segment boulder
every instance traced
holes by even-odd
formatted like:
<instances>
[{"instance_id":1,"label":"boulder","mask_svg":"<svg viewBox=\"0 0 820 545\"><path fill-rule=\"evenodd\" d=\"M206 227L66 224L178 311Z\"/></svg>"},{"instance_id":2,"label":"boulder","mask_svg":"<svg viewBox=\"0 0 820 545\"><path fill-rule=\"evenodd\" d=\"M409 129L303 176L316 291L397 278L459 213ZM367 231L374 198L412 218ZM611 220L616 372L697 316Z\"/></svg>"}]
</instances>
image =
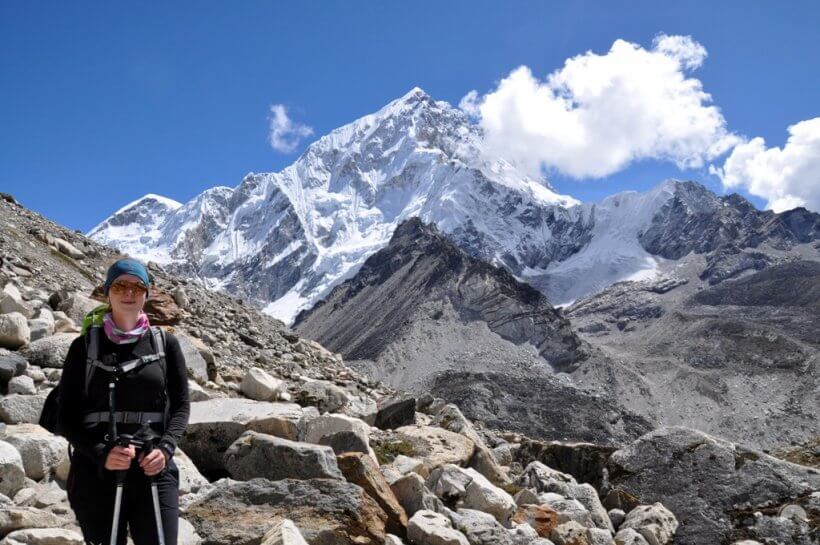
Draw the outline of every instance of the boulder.
<instances>
[{"instance_id":1,"label":"boulder","mask_svg":"<svg viewBox=\"0 0 820 545\"><path fill-rule=\"evenodd\" d=\"M538 461L530 462L516 482L519 486L532 489L538 492L554 492L566 497L571 497L571 491L578 483L572 476L555 470Z\"/></svg>"},{"instance_id":2,"label":"boulder","mask_svg":"<svg viewBox=\"0 0 820 545\"><path fill-rule=\"evenodd\" d=\"M0 509L0 538L16 530L34 528L57 528L64 525L65 521L52 513L32 507L21 507L10 505L3 505Z\"/></svg>"},{"instance_id":3,"label":"boulder","mask_svg":"<svg viewBox=\"0 0 820 545\"><path fill-rule=\"evenodd\" d=\"M678 522L674 515L659 502L652 505L641 505L629 512L619 529L635 529L651 545L665 545L671 542L678 527Z\"/></svg>"},{"instance_id":4,"label":"boulder","mask_svg":"<svg viewBox=\"0 0 820 545\"><path fill-rule=\"evenodd\" d=\"M490 514L477 510L461 508L451 515L453 526L466 536L470 544L475 545L514 545L513 538L509 531L503 526Z\"/></svg>"},{"instance_id":5,"label":"boulder","mask_svg":"<svg viewBox=\"0 0 820 545\"><path fill-rule=\"evenodd\" d=\"M174 461L179 471L179 492L181 496L186 494L195 493L208 484L208 480L201 474L190 458L181 448L177 448L174 454Z\"/></svg>"},{"instance_id":6,"label":"boulder","mask_svg":"<svg viewBox=\"0 0 820 545\"><path fill-rule=\"evenodd\" d=\"M391 429L414 424L416 400L413 397L405 395L384 398L377 403L378 410L375 419L374 425L381 429Z\"/></svg>"},{"instance_id":7,"label":"boulder","mask_svg":"<svg viewBox=\"0 0 820 545\"><path fill-rule=\"evenodd\" d=\"M98 300L89 297L81 292L72 292L61 299L56 309L64 313L67 318L71 319L74 324L82 324L85 316L103 303ZM59 317L55 313L55 318L59 323Z\"/></svg>"},{"instance_id":8,"label":"boulder","mask_svg":"<svg viewBox=\"0 0 820 545\"><path fill-rule=\"evenodd\" d=\"M286 518L292 520L309 543L329 545L347 545L351 543L382 543L385 538L384 526L387 516L361 487L341 480L329 479L316 479L302 480L286 479L274 481L259 478L248 481L238 482L225 479L215 482L211 491L186 508L186 519L192 523L199 535L208 536L208 544L229 545L260 542L270 528L272 522Z\"/></svg>"},{"instance_id":9,"label":"boulder","mask_svg":"<svg viewBox=\"0 0 820 545\"><path fill-rule=\"evenodd\" d=\"M413 516L417 511L424 510L439 512L443 512L443 504L425 485L424 479L419 475L415 473L410 473L389 484L391 489L399 503L409 517Z\"/></svg>"},{"instance_id":10,"label":"boulder","mask_svg":"<svg viewBox=\"0 0 820 545\"><path fill-rule=\"evenodd\" d=\"M339 470L334 452L328 447L293 441L248 430L234 442L225 453L225 466L233 478L248 480L259 477L275 480L291 478L299 479L324 478L342 479L343 475Z\"/></svg>"},{"instance_id":11,"label":"boulder","mask_svg":"<svg viewBox=\"0 0 820 545\"><path fill-rule=\"evenodd\" d=\"M260 401L274 401L278 399L282 392L286 391L287 387L284 381L273 377L263 370L258 368L251 368L246 373L241 383L240 388L242 393L249 398Z\"/></svg>"},{"instance_id":12,"label":"boulder","mask_svg":"<svg viewBox=\"0 0 820 545\"><path fill-rule=\"evenodd\" d=\"M362 420L342 414L327 413L309 419L305 418L303 438L306 442L330 446L337 455L346 452L363 452L371 455L374 462L378 463L376 456L370 447L369 442L370 427Z\"/></svg>"},{"instance_id":13,"label":"boulder","mask_svg":"<svg viewBox=\"0 0 820 545\"><path fill-rule=\"evenodd\" d=\"M24 375L13 377L8 384L8 393L13 394L32 395L37 393L37 389L35 385L34 381L31 377Z\"/></svg>"},{"instance_id":14,"label":"boulder","mask_svg":"<svg viewBox=\"0 0 820 545\"><path fill-rule=\"evenodd\" d=\"M15 350L27 344L30 340L30 330L25 316L17 311L9 314L0 314L0 348L5 348Z\"/></svg>"},{"instance_id":15,"label":"boulder","mask_svg":"<svg viewBox=\"0 0 820 545\"><path fill-rule=\"evenodd\" d=\"M151 290L149 297L146 301L144 309L149 318L152 325L174 325L180 322L184 316L182 309L177 304L172 296L159 288L154 287Z\"/></svg>"},{"instance_id":16,"label":"boulder","mask_svg":"<svg viewBox=\"0 0 820 545\"><path fill-rule=\"evenodd\" d=\"M210 354L210 351L202 342L195 338L180 332L175 334L178 341L185 360L189 376L194 379L197 383L202 384L206 383L209 379L208 364L203 352ZM213 360L213 354L209 355Z\"/></svg>"},{"instance_id":17,"label":"boulder","mask_svg":"<svg viewBox=\"0 0 820 545\"><path fill-rule=\"evenodd\" d=\"M569 521L558 525L553 531L551 535L551 540L557 545L591 545L587 538L587 528L574 521Z\"/></svg>"},{"instance_id":18,"label":"boulder","mask_svg":"<svg viewBox=\"0 0 820 545\"><path fill-rule=\"evenodd\" d=\"M19 352L26 358L30 364L49 368L62 368L69 350L70 345L78 336L72 333L59 333L52 336L40 339L32 342Z\"/></svg>"},{"instance_id":19,"label":"boulder","mask_svg":"<svg viewBox=\"0 0 820 545\"><path fill-rule=\"evenodd\" d=\"M473 455L476 446L471 440L459 434L451 432L435 426L405 426L394 430L393 440L407 446L408 451L401 454L413 456L423 460L426 466L431 469L444 464L451 463L458 465L464 465ZM378 449L374 448L378 453Z\"/></svg>"},{"instance_id":20,"label":"boulder","mask_svg":"<svg viewBox=\"0 0 820 545\"><path fill-rule=\"evenodd\" d=\"M34 312L31 304L23 300L21 293L15 285L7 283L0 292L0 314L20 313L26 319L34 317Z\"/></svg>"},{"instance_id":21,"label":"boulder","mask_svg":"<svg viewBox=\"0 0 820 545\"><path fill-rule=\"evenodd\" d=\"M293 403L276 403L230 398L218 398L206 401L192 402L188 428L180 443L199 469L204 472L224 470L224 453L233 442L246 431L251 430L296 441L299 435L299 427L304 414L302 408Z\"/></svg>"},{"instance_id":22,"label":"boulder","mask_svg":"<svg viewBox=\"0 0 820 545\"><path fill-rule=\"evenodd\" d=\"M0 421L8 424L37 423L39 419L48 392L42 392L36 395L28 395L12 394L0 398Z\"/></svg>"},{"instance_id":23,"label":"boulder","mask_svg":"<svg viewBox=\"0 0 820 545\"><path fill-rule=\"evenodd\" d=\"M61 528L29 528L14 531L8 534L2 542L3 545L83 545L85 542L81 534L73 530Z\"/></svg>"},{"instance_id":24,"label":"boulder","mask_svg":"<svg viewBox=\"0 0 820 545\"><path fill-rule=\"evenodd\" d=\"M36 424L20 424L7 426L5 441L14 446L21 456L26 476L31 479L39 481L55 471L62 461L68 457L68 442L63 438L53 434Z\"/></svg>"},{"instance_id":25,"label":"boulder","mask_svg":"<svg viewBox=\"0 0 820 545\"><path fill-rule=\"evenodd\" d=\"M517 506L512 496L502 489L494 485L484 476L472 468L468 468L464 471L473 478L467 486L463 502L464 507L483 511L492 515L503 525L509 525L510 519L517 510Z\"/></svg>"},{"instance_id":26,"label":"boulder","mask_svg":"<svg viewBox=\"0 0 820 545\"><path fill-rule=\"evenodd\" d=\"M317 407L320 413L333 412L340 412L348 404L348 395L342 388L328 381L322 380L303 378L303 381L298 384L295 399L300 405L307 405Z\"/></svg>"},{"instance_id":27,"label":"boulder","mask_svg":"<svg viewBox=\"0 0 820 545\"><path fill-rule=\"evenodd\" d=\"M72 258L76 260L81 260L85 258L85 254L69 242L61 238L54 237L53 243L59 252Z\"/></svg>"},{"instance_id":28,"label":"boulder","mask_svg":"<svg viewBox=\"0 0 820 545\"><path fill-rule=\"evenodd\" d=\"M419 545L471 545L464 534L454 528L450 519L443 515L432 511L424 510L420 510L411 517L408 523L408 539L413 543Z\"/></svg>"},{"instance_id":29,"label":"boulder","mask_svg":"<svg viewBox=\"0 0 820 545\"><path fill-rule=\"evenodd\" d=\"M399 536L405 536L408 519L403 507L399 503L389 485L379 471L378 467L369 455L357 452L349 452L337 456L337 462L338 466L345 479L349 482L359 485L371 496L387 515L386 531Z\"/></svg>"},{"instance_id":30,"label":"boulder","mask_svg":"<svg viewBox=\"0 0 820 545\"><path fill-rule=\"evenodd\" d=\"M28 368L28 361L22 356L15 352L10 352L0 348L0 384L7 384L13 377L22 375Z\"/></svg>"},{"instance_id":31,"label":"boulder","mask_svg":"<svg viewBox=\"0 0 820 545\"><path fill-rule=\"evenodd\" d=\"M5 441L0 441L0 494L10 497L13 497L18 491L24 487L26 478L24 466L20 454L14 446Z\"/></svg>"},{"instance_id":32,"label":"boulder","mask_svg":"<svg viewBox=\"0 0 820 545\"><path fill-rule=\"evenodd\" d=\"M675 515L680 524L675 535L675 545L728 542L739 528L753 530L746 521L757 506L778 507L787 504L802 504L812 491L820 490L820 472L816 469L779 460L764 453L722 440L699 431L681 427L668 427L654 430L612 454L608 466L611 484L634 496L660 502ZM747 505L735 506L739 500Z\"/></svg>"}]
</instances>

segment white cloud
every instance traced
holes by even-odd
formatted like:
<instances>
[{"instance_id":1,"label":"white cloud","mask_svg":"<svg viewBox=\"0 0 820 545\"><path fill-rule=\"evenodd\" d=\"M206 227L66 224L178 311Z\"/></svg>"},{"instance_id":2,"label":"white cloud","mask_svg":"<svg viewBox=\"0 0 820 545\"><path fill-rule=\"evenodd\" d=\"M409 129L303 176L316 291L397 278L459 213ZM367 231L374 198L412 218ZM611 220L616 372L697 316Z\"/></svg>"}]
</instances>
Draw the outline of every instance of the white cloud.
<instances>
[{"instance_id":1,"label":"white cloud","mask_svg":"<svg viewBox=\"0 0 820 545\"><path fill-rule=\"evenodd\" d=\"M294 151L298 146L302 139L313 134L313 128L302 124L296 123L289 118L286 107L281 104L275 104L270 107L270 133L269 138L272 148L277 151L284 153L289 153Z\"/></svg>"},{"instance_id":2,"label":"white cloud","mask_svg":"<svg viewBox=\"0 0 820 545\"><path fill-rule=\"evenodd\" d=\"M739 139L727 130L725 120L697 79L687 77L685 72L701 65L708 54L704 47L689 37L660 35L649 49L618 39L604 56L588 52L566 60L564 66L541 81L525 65L515 69L491 92L481 97L473 90L463 98L460 105L467 113L476 116L484 129L487 153L509 159L534 174L540 173L542 167L556 169L575 178L600 178L626 168L633 161L649 158L672 161L682 168L698 168L729 150Z\"/></svg>"},{"instance_id":3,"label":"white cloud","mask_svg":"<svg viewBox=\"0 0 820 545\"><path fill-rule=\"evenodd\" d=\"M737 145L725 161L722 168L710 167L710 172L721 177L724 187L728 189L745 188L749 193L767 199L767 207L778 213L801 205L815 211L820 211L820 117L800 122L787 128L790 136L782 149L777 147L766 148L764 138L757 137Z\"/></svg>"}]
</instances>

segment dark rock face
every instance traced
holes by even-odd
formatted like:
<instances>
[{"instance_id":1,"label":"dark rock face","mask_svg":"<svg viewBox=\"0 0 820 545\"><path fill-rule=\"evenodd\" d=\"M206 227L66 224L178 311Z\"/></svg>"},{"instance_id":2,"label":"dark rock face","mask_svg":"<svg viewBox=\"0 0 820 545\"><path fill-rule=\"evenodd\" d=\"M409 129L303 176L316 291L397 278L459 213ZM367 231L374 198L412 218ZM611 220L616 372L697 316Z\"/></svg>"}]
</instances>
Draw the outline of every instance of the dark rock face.
<instances>
[{"instance_id":1,"label":"dark rock face","mask_svg":"<svg viewBox=\"0 0 820 545\"><path fill-rule=\"evenodd\" d=\"M820 262L812 261L798 261L774 266L769 269L724 285L704 290L696 294L694 298L698 303L715 306L724 305L753 306L781 306L802 307L820 312Z\"/></svg>"},{"instance_id":2,"label":"dark rock face","mask_svg":"<svg viewBox=\"0 0 820 545\"><path fill-rule=\"evenodd\" d=\"M473 259L446 239L435 227L425 225L416 217L398 226L389 245L367 259L355 277L336 287L327 298L310 310L299 314L294 325L295 330L316 340L331 350L341 353L347 359L366 359L375 360L399 338L403 328L412 321L414 314L425 302L447 300L455 308L462 322L483 322L498 336L516 344L531 343L544 360L561 369L573 367L586 357L580 342L571 329L568 321L552 308L543 295L532 287L519 282L507 271Z\"/></svg>"},{"instance_id":3,"label":"dark rock face","mask_svg":"<svg viewBox=\"0 0 820 545\"><path fill-rule=\"evenodd\" d=\"M820 237L820 215L801 208L778 214L768 211L759 211L747 200L736 194L725 197L719 197L699 184L692 182L677 183L675 194L655 215L651 227L638 237L642 245L648 252L670 259L679 259L690 252L701 253L710 252L722 246L733 244L740 248L757 247L762 241L768 241L776 246L787 247L791 244L810 242Z\"/></svg>"},{"instance_id":4,"label":"dark rock face","mask_svg":"<svg viewBox=\"0 0 820 545\"><path fill-rule=\"evenodd\" d=\"M763 270L771 263L771 258L766 254L759 252L745 252L740 250L734 245L719 249L707 256L707 266L699 275L700 279L708 281L711 286L728 279L736 277L749 270Z\"/></svg>"},{"instance_id":5,"label":"dark rock face","mask_svg":"<svg viewBox=\"0 0 820 545\"><path fill-rule=\"evenodd\" d=\"M709 543L732 543L737 540L763 537L767 532L766 520L756 520L752 513L759 511L774 524L779 507L794 503L808 509L809 495L820 488L820 473L815 469L784 462L759 451L749 449L688 428L674 427L655 430L616 452L610 457L608 467L611 485L640 498L642 503L661 502L677 516L680 525L675 536L675 543L681 545L699 545ZM804 522L802 528L796 527L789 543L808 545L813 542L808 524Z\"/></svg>"},{"instance_id":6,"label":"dark rock face","mask_svg":"<svg viewBox=\"0 0 820 545\"><path fill-rule=\"evenodd\" d=\"M624 411L614 398L593 395L558 382L556 378L550 376L518 378L500 373L472 373L451 371L438 376L432 389L433 394L450 400L456 404L469 419L483 421L489 427L514 431L549 440L571 440L595 442L601 444L617 444L633 440L654 427L649 419Z\"/></svg>"},{"instance_id":7,"label":"dark rock face","mask_svg":"<svg viewBox=\"0 0 820 545\"><path fill-rule=\"evenodd\" d=\"M216 488L187 509L186 516L207 545L257 545L273 523L284 518L292 519L307 541L327 545L347 545L351 543L382 543L385 536L384 528L387 517L383 510L357 485L333 479L285 480L274 481L258 478L243 482L225 480L216 483Z\"/></svg>"}]
</instances>

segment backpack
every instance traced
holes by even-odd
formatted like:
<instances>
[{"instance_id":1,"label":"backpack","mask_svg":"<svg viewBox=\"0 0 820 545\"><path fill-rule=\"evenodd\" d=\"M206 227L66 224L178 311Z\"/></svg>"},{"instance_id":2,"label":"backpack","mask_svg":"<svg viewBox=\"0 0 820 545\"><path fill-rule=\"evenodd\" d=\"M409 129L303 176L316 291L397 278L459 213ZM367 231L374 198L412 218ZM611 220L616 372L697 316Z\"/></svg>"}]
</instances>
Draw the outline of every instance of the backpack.
<instances>
[{"instance_id":1,"label":"backpack","mask_svg":"<svg viewBox=\"0 0 820 545\"><path fill-rule=\"evenodd\" d=\"M126 411L116 411L115 418L118 423L143 423L149 420L153 422L162 421L167 424L169 413L169 402L167 392L167 364L165 358L165 330L157 326L151 326L152 342L156 353L128 361L118 366L113 359L113 355L105 356L103 362L99 358L99 348L100 336L102 328L97 325L89 328L85 336L87 358L85 370L84 397L88 396L88 387L97 368L114 375L118 378L139 369L152 362L159 360L165 383L165 409L163 413ZM59 405L59 383L47 396L38 423L44 428L55 435L62 435L58 425ZM88 412L84 417L83 422L87 425L110 421L110 412Z\"/></svg>"}]
</instances>

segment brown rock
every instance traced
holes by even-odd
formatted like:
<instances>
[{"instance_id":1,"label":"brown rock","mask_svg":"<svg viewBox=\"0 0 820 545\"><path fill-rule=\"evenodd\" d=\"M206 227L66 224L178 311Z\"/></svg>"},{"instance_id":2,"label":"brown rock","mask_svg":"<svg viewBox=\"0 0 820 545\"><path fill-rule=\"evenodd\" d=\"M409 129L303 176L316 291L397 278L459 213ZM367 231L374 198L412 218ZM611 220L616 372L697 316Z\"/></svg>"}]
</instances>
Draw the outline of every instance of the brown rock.
<instances>
[{"instance_id":1,"label":"brown rock","mask_svg":"<svg viewBox=\"0 0 820 545\"><path fill-rule=\"evenodd\" d=\"M179 323L183 317L183 311L177 304L171 295L155 287L151 289L149 299L146 301L144 309L149 318L150 323L154 325L173 325Z\"/></svg>"},{"instance_id":2,"label":"brown rock","mask_svg":"<svg viewBox=\"0 0 820 545\"><path fill-rule=\"evenodd\" d=\"M403 538L406 533L408 518L405 511L398 501L389 485L369 455L358 452L347 452L337 456L337 463L346 480L362 487L369 496L373 498L388 516L386 527L387 532Z\"/></svg>"},{"instance_id":3,"label":"brown rock","mask_svg":"<svg viewBox=\"0 0 820 545\"><path fill-rule=\"evenodd\" d=\"M249 481L237 481L221 480L214 483L214 489L187 508L185 517L201 536L207 536L210 545L235 545L241 543L260 543L270 527L286 518L292 520L308 543L330 545L384 543L386 514L362 488L354 484L332 479L311 479L305 480L285 479L277 481L257 478Z\"/></svg>"},{"instance_id":4,"label":"brown rock","mask_svg":"<svg viewBox=\"0 0 820 545\"><path fill-rule=\"evenodd\" d=\"M533 527L540 537L549 538L554 530L559 524L558 515L553 509L546 505L536 505L526 504L519 507L512 519L515 523L526 523Z\"/></svg>"}]
</instances>

